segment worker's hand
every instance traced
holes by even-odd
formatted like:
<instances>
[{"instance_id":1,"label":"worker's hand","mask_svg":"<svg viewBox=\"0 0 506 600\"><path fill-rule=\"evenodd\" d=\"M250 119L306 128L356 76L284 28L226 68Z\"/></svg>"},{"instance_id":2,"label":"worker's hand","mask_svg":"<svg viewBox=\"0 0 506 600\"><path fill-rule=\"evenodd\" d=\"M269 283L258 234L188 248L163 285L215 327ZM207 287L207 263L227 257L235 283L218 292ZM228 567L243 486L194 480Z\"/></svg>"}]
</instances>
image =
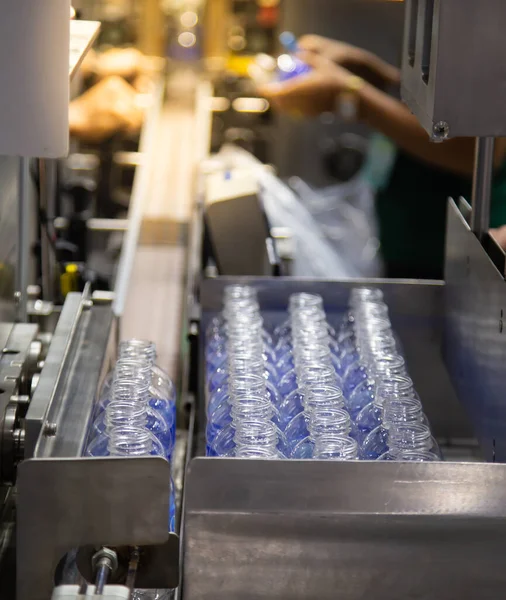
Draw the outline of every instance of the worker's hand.
<instances>
[{"instance_id":1,"label":"worker's hand","mask_svg":"<svg viewBox=\"0 0 506 600\"><path fill-rule=\"evenodd\" d=\"M502 249L506 251L506 225L503 226L498 228L492 229L489 230L490 235L494 238L497 243Z\"/></svg>"},{"instance_id":2,"label":"worker's hand","mask_svg":"<svg viewBox=\"0 0 506 600\"><path fill-rule=\"evenodd\" d=\"M349 69L352 65L361 64L365 59L365 51L357 47L343 42L330 39L316 35L305 35L298 40L298 44L301 50L321 55L339 65Z\"/></svg>"},{"instance_id":3,"label":"worker's hand","mask_svg":"<svg viewBox=\"0 0 506 600\"><path fill-rule=\"evenodd\" d=\"M139 96L134 88L120 77L109 77L100 82L71 103L69 113L71 135L79 139L90 142L100 142L118 132L135 132L139 130L143 122L144 112L139 100Z\"/></svg>"},{"instance_id":4,"label":"worker's hand","mask_svg":"<svg viewBox=\"0 0 506 600\"><path fill-rule=\"evenodd\" d=\"M305 35L299 39L298 44L300 48L306 51L323 56L367 81L376 87L383 89L390 85L398 85L400 81L400 71L377 56L361 48L342 42L315 35Z\"/></svg>"},{"instance_id":5,"label":"worker's hand","mask_svg":"<svg viewBox=\"0 0 506 600\"><path fill-rule=\"evenodd\" d=\"M336 107L336 98L340 92L346 89L352 76L350 72L321 55L304 52L298 56L313 69L307 74L300 75L284 82L278 82L265 85L259 88L259 93L270 99L275 107L295 117L308 116L317 116L325 112L334 112Z\"/></svg>"}]
</instances>

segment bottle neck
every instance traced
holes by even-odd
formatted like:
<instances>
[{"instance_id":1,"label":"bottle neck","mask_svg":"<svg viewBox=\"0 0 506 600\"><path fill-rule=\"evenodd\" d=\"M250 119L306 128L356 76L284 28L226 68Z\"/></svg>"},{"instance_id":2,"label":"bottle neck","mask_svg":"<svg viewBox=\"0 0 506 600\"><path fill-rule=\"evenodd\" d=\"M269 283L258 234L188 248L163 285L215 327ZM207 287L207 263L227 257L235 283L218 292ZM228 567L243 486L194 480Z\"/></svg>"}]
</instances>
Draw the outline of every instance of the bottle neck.
<instances>
[{"instance_id":1,"label":"bottle neck","mask_svg":"<svg viewBox=\"0 0 506 600\"><path fill-rule=\"evenodd\" d=\"M383 410L382 410L384 426L387 428L391 426L413 423L421 423L423 420L423 414L421 404L420 402L414 399L392 399L383 404Z\"/></svg>"},{"instance_id":2,"label":"bottle neck","mask_svg":"<svg viewBox=\"0 0 506 600\"><path fill-rule=\"evenodd\" d=\"M358 458L358 447L357 442L348 436L322 436L315 441L314 458L318 459L333 460L353 460Z\"/></svg>"},{"instance_id":3,"label":"bottle neck","mask_svg":"<svg viewBox=\"0 0 506 600\"><path fill-rule=\"evenodd\" d=\"M308 428L310 436L313 440L326 435L349 435L351 428L351 423L349 414L344 409L318 409L309 412L309 417Z\"/></svg>"},{"instance_id":4,"label":"bottle neck","mask_svg":"<svg viewBox=\"0 0 506 600\"><path fill-rule=\"evenodd\" d=\"M242 398L236 398L232 401L231 412L232 421L236 425L242 421L259 420L270 421L274 415L274 409L270 400L265 397L256 397L249 396Z\"/></svg>"},{"instance_id":5,"label":"bottle neck","mask_svg":"<svg viewBox=\"0 0 506 600\"><path fill-rule=\"evenodd\" d=\"M235 428L234 440L238 448L246 447L255 448L259 447L264 448L276 448L278 441L278 436L276 426L270 421L267 422L259 419L251 419L238 422Z\"/></svg>"},{"instance_id":6,"label":"bottle neck","mask_svg":"<svg viewBox=\"0 0 506 600\"><path fill-rule=\"evenodd\" d=\"M156 362L156 349L155 344L149 341L133 339L120 343L119 350L119 358L142 358L148 361L153 366Z\"/></svg>"},{"instance_id":7,"label":"bottle neck","mask_svg":"<svg viewBox=\"0 0 506 600\"><path fill-rule=\"evenodd\" d=\"M407 450L429 450L432 446L432 437L428 427L421 424L409 424L403 425L390 426L388 429L388 445L390 449L394 451Z\"/></svg>"},{"instance_id":8,"label":"bottle neck","mask_svg":"<svg viewBox=\"0 0 506 600\"><path fill-rule=\"evenodd\" d=\"M118 427L112 429L110 433L108 445L109 452L111 456L136 456L163 455L163 449L157 440L147 430L136 427Z\"/></svg>"}]
</instances>

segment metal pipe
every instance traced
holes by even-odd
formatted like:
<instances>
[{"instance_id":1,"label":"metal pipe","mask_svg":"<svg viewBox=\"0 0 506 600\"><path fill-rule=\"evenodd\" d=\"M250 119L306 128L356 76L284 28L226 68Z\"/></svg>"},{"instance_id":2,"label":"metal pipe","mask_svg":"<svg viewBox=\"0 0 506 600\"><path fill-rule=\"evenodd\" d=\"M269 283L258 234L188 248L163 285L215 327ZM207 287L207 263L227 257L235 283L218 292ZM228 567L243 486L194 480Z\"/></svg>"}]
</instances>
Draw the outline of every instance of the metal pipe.
<instances>
[{"instance_id":1,"label":"metal pipe","mask_svg":"<svg viewBox=\"0 0 506 600\"><path fill-rule=\"evenodd\" d=\"M472 198L471 229L480 240L488 233L490 222L491 195L493 174L495 138L491 137L476 137Z\"/></svg>"},{"instance_id":2,"label":"metal pipe","mask_svg":"<svg viewBox=\"0 0 506 600\"><path fill-rule=\"evenodd\" d=\"M55 185L55 179L53 171L55 166L54 162L43 159L39 159L39 212L41 217L40 230L41 258L41 278L43 298L49 301L54 300L54 289L55 275L51 253L50 244L50 235L51 237L50 224L52 222L54 211L52 205L54 203Z\"/></svg>"},{"instance_id":3,"label":"metal pipe","mask_svg":"<svg viewBox=\"0 0 506 600\"><path fill-rule=\"evenodd\" d=\"M21 157L20 160L18 181L19 185L18 219L17 262L17 278L16 287L17 309L17 319L22 322L26 322L28 318L27 313L27 291L29 280L29 236L30 228L29 224L30 214L30 186L31 188L30 159L27 157Z\"/></svg>"}]
</instances>

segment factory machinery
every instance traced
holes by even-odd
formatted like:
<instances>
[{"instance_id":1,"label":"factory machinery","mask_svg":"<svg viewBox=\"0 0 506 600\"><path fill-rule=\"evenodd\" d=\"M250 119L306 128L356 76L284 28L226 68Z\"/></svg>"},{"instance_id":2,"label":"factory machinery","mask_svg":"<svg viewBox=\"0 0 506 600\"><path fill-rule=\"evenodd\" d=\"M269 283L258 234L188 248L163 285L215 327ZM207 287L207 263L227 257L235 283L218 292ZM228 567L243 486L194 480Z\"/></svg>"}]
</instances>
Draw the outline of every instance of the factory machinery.
<instances>
[{"instance_id":1,"label":"factory machinery","mask_svg":"<svg viewBox=\"0 0 506 600\"><path fill-rule=\"evenodd\" d=\"M89 291L68 294L61 310L44 311L44 298L35 299L23 287L15 289L17 306L6 300L6 314L17 309L17 318L1 324L0 395L0 475L2 502L0 549L0 596L7 599L85 598L79 592L83 579L98 584L104 598L129 598L129 590L109 585L130 583L133 569L136 588L176 589L176 594L189 600L255 597L284 598L467 598L496 598L506 587L503 552L506 547L506 407L504 399L506 344L503 322L506 308L506 257L487 234L494 137L506 135L504 68L506 17L502 0L407 0L401 94L435 142L456 136L477 137L476 170L472 210L465 199L449 199L445 281L325 281L272 277L204 277L202 221L194 219L188 250L188 270L185 275L188 327L188 351L184 356L180 394L189 411L188 459L178 535L167 531L170 466L163 458L83 458L83 449L101 382L115 359L131 257L136 241L135 211L130 216L114 292ZM425 410L449 461L423 463L221 459L204 457L205 406L204 393L203 334L210 319L221 309L223 288L231 282L245 282L258 288L260 308L280 320L291 293L303 291L322 294L329 315L344 312L351 286L374 285L382 289ZM80 584L64 592L59 586L71 555L80 573Z\"/></svg>"}]
</instances>

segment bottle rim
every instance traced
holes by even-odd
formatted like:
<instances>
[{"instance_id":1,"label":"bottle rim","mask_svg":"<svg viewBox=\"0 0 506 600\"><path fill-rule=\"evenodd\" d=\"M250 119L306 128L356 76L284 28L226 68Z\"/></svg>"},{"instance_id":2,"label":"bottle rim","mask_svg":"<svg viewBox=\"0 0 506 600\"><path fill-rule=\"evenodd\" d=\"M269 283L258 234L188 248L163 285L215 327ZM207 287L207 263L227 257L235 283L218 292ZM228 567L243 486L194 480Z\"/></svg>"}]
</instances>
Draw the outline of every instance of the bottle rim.
<instances>
[{"instance_id":1,"label":"bottle rim","mask_svg":"<svg viewBox=\"0 0 506 600\"><path fill-rule=\"evenodd\" d=\"M382 404L383 422L386 428L389 423L415 422L423 418L423 411L421 403L417 398L392 398Z\"/></svg>"},{"instance_id":2,"label":"bottle rim","mask_svg":"<svg viewBox=\"0 0 506 600\"><path fill-rule=\"evenodd\" d=\"M159 441L153 434L143 427L129 426L119 426L110 428L109 434L108 447L110 455L115 456L146 456L155 453L163 456L164 454L162 445Z\"/></svg>"},{"instance_id":3,"label":"bottle rim","mask_svg":"<svg viewBox=\"0 0 506 600\"><path fill-rule=\"evenodd\" d=\"M349 436L343 435L329 435L331 434L318 437L315 441L314 458L347 459L356 459L358 456L358 445L356 441Z\"/></svg>"}]
</instances>

